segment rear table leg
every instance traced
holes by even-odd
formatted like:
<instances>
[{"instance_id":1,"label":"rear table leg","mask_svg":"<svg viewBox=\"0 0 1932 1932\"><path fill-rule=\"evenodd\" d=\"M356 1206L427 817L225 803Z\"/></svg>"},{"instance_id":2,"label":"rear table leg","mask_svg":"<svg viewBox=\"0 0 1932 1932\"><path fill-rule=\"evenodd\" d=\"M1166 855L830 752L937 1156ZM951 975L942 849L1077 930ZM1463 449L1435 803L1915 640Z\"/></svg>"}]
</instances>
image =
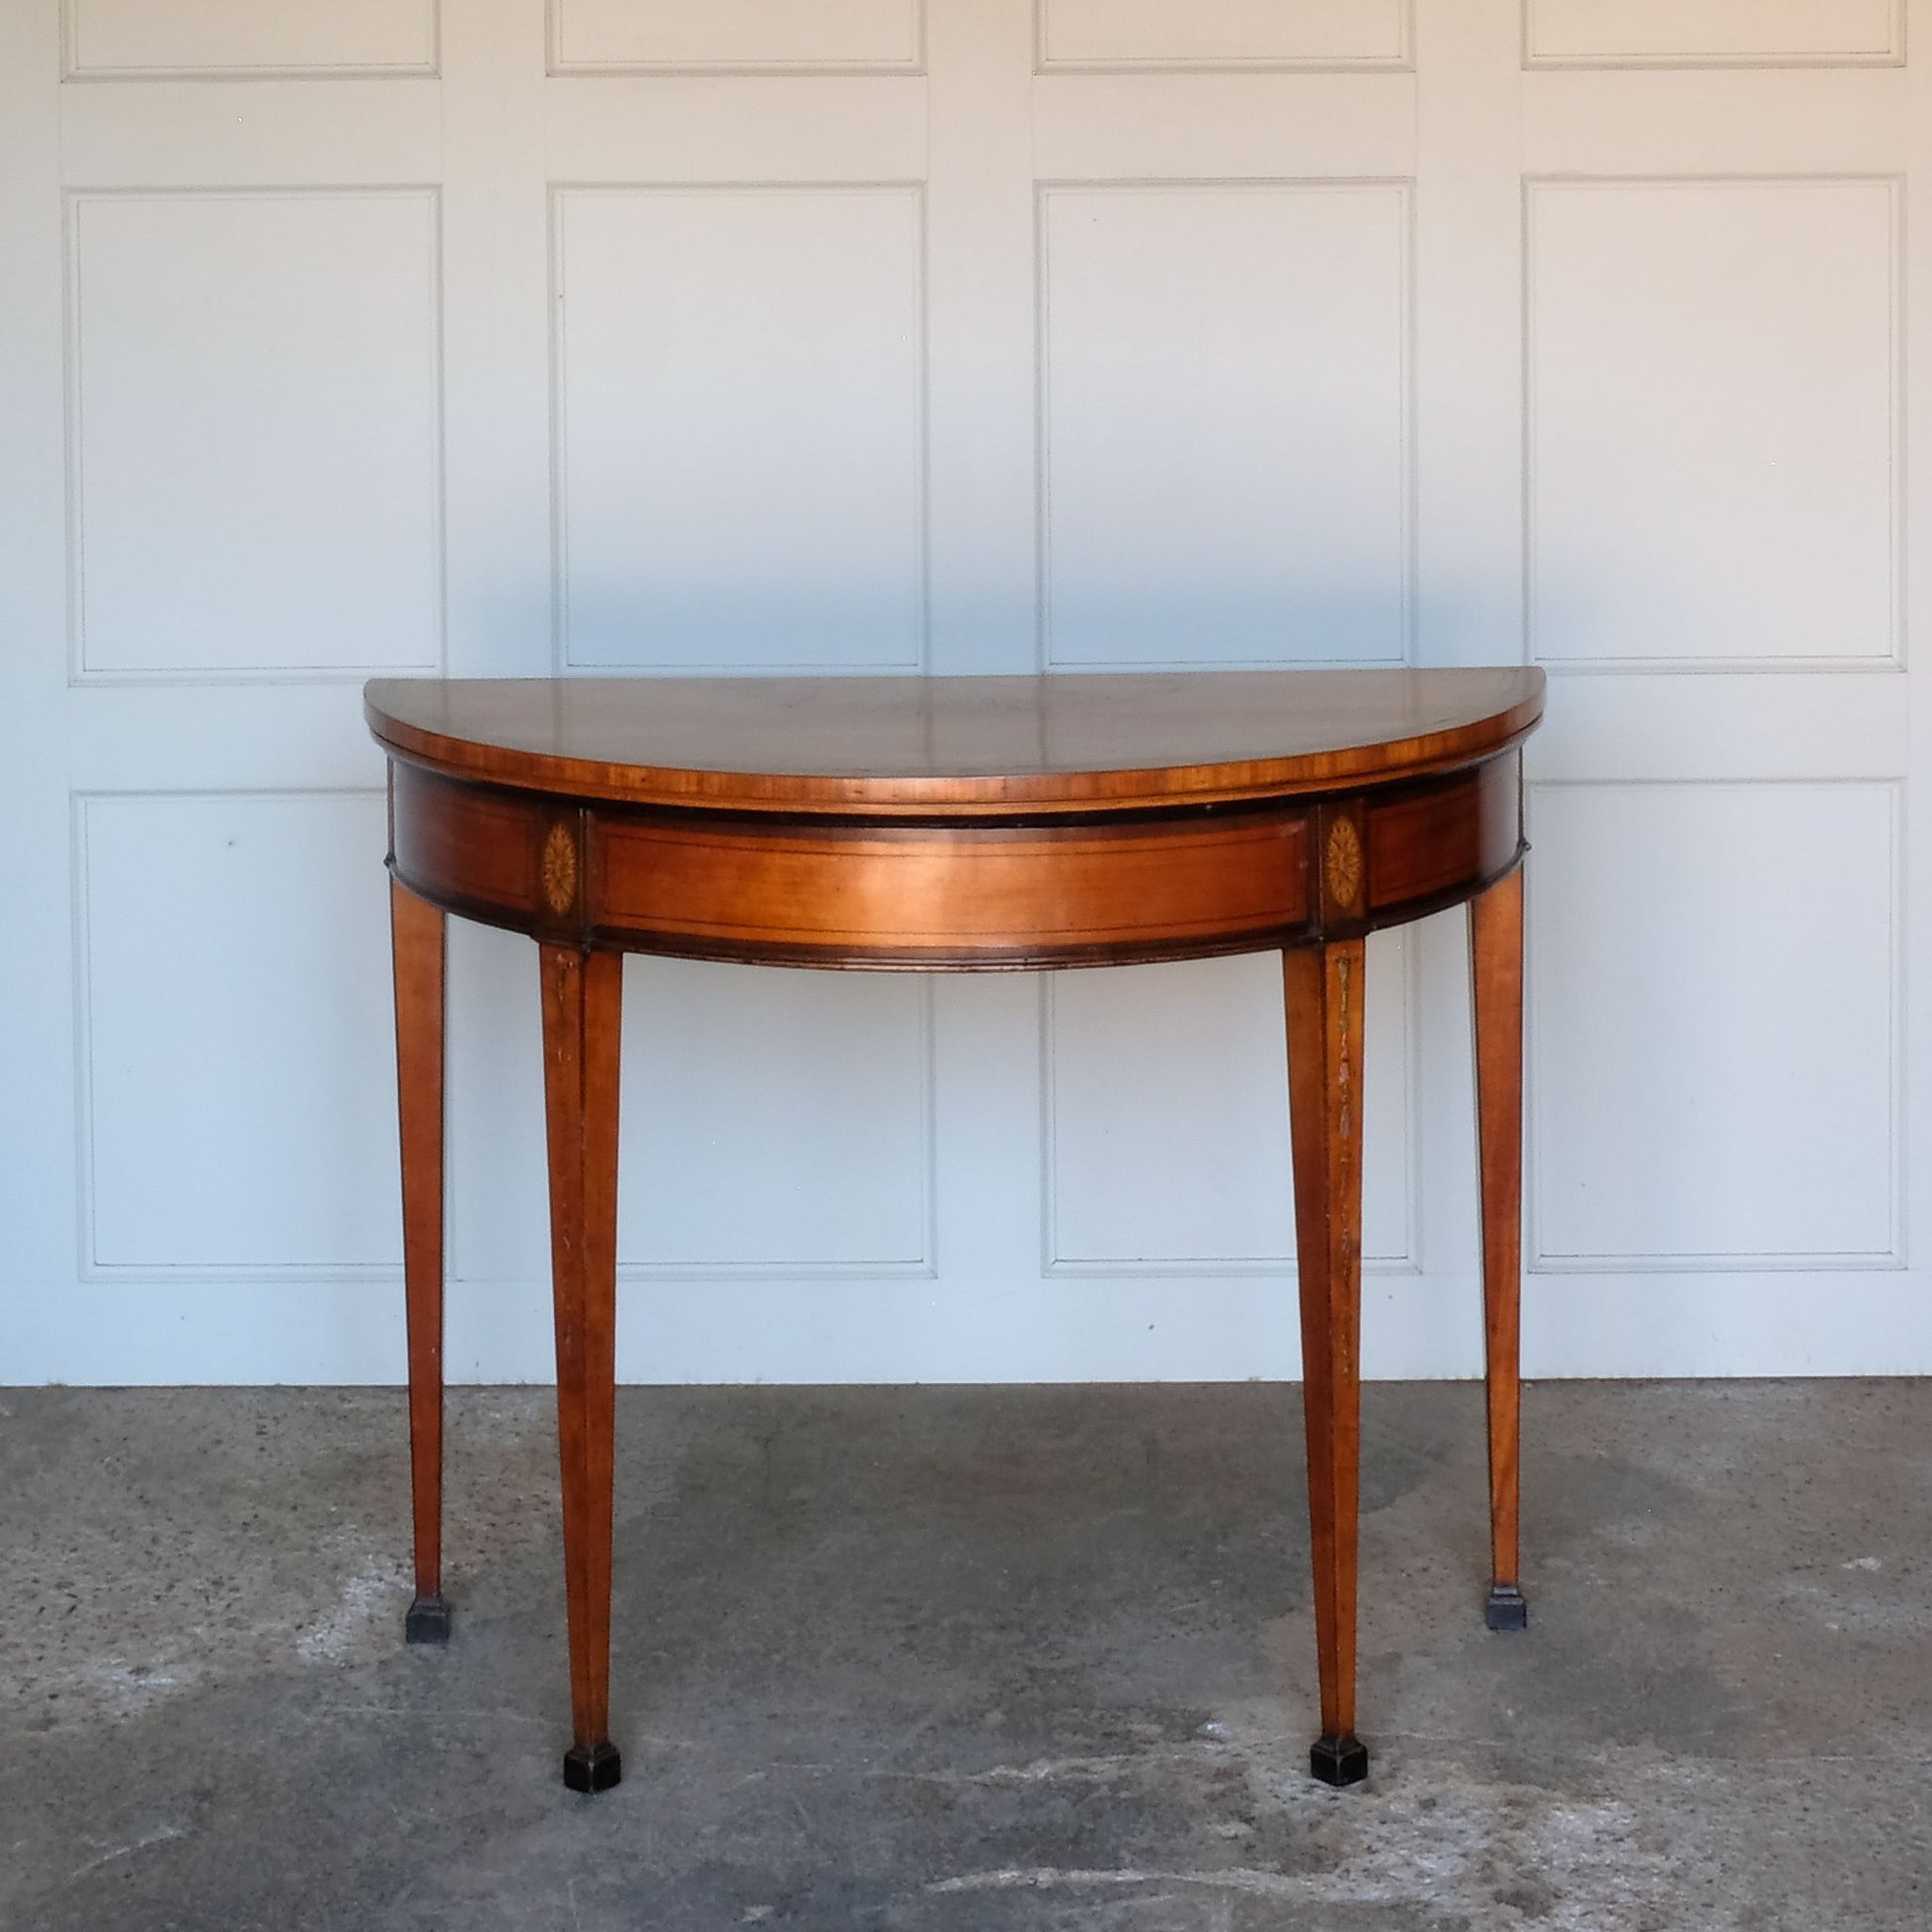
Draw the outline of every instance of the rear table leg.
<instances>
[{"instance_id":1,"label":"rear table leg","mask_svg":"<svg viewBox=\"0 0 1932 1932\"><path fill-rule=\"evenodd\" d=\"M1520 1303L1523 1025L1523 870L1519 868L1471 901L1470 913L1481 1205L1492 1580L1484 1614L1491 1631L1526 1629L1529 1611L1519 1579L1520 1406Z\"/></svg>"},{"instance_id":2,"label":"rear table leg","mask_svg":"<svg viewBox=\"0 0 1932 1932\"><path fill-rule=\"evenodd\" d=\"M441 1499L443 1464L444 1141L446 915L392 879L391 894L409 1391L415 1592L405 1623L406 1642L442 1644L450 1634L451 1608L441 1589Z\"/></svg>"}]
</instances>

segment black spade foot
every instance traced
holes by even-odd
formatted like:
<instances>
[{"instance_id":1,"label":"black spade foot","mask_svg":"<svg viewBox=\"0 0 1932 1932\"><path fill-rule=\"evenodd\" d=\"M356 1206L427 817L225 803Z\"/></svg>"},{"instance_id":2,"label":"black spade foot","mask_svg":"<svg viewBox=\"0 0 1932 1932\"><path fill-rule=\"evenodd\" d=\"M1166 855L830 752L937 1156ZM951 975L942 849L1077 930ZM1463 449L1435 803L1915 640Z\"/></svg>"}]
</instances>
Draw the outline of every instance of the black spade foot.
<instances>
[{"instance_id":1,"label":"black spade foot","mask_svg":"<svg viewBox=\"0 0 1932 1932\"><path fill-rule=\"evenodd\" d=\"M594 1793L615 1787L621 1781L621 1756L615 1745L606 1739L591 1748L575 1744L566 1752L563 1762L563 1775L566 1786L575 1792Z\"/></svg>"},{"instance_id":2,"label":"black spade foot","mask_svg":"<svg viewBox=\"0 0 1932 1932\"><path fill-rule=\"evenodd\" d=\"M1485 1621L1489 1630L1500 1632L1525 1630L1528 1626L1528 1608L1526 1599L1520 1588L1513 1585L1494 1585L1488 1594L1485 1610Z\"/></svg>"},{"instance_id":3,"label":"black spade foot","mask_svg":"<svg viewBox=\"0 0 1932 1932\"><path fill-rule=\"evenodd\" d=\"M1315 1779L1334 1787L1343 1788L1360 1782L1367 1777L1369 1760L1366 1748L1355 1736L1338 1737L1325 1732L1313 1745L1311 1752L1311 1770Z\"/></svg>"},{"instance_id":4,"label":"black spade foot","mask_svg":"<svg viewBox=\"0 0 1932 1932\"><path fill-rule=\"evenodd\" d=\"M407 1611L405 1623L405 1641L410 1644L447 1644L451 1632L452 1610L446 1598L440 1594L417 1596Z\"/></svg>"}]
</instances>

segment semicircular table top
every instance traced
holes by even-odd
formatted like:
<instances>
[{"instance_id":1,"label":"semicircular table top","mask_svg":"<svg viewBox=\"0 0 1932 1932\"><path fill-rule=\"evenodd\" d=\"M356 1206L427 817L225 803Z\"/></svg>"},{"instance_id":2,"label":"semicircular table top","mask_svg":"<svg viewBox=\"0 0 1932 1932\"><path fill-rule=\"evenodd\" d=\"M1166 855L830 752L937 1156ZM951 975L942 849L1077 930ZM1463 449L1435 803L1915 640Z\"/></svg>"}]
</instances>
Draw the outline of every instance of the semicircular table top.
<instances>
[{"instance_id":1,"label":"semicircular table top","mask_svg":"<svg viewBox=\"0 0 1932 1932\"><path fill-rule=\"evenodd\" d=\"M1485 759L1527 735L1543 713L1544 673L1534 667L950 676L580 677L530 680L378 679L365 686L365 715L376 738L397 756L458 775L509 786L632 802L757 811L990 812L1013 808L1118 810L1289 794L1404 778Z\"/></svg>"}]
</instances>

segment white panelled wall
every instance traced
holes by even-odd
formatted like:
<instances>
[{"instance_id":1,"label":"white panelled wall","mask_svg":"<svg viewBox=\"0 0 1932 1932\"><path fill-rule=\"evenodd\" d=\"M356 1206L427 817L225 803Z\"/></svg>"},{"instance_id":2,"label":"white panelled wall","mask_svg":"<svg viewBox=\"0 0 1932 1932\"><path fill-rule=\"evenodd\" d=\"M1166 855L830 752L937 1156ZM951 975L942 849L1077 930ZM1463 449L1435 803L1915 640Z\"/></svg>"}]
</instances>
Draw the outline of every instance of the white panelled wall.
<instances>
[{"instance_id":1,"label":"white panelled wall","mask_svg":"<svg viewBox=\"0 0 1932 1932\"><path fill-rule=\"evenodd\" d=\"M395 1381L403 1370L379 760L359 720L364 675L788 670L979 672L1308 663L1547 665L1550 719L1532 745L1526 1365L1536 1375L1932 1371L1926 1040L1932 722L1909 667L1932 601L1932 0L0 0L0 1382ZM1259 957L1056 977L853 977L635 960L627 965L620 1373L632 1380L1233 1378L1298 1374L1279 972ZM1479 1363L1464 915L1371 942L1365 1359L1370 1374L1457 1375ZM534 949L459 922L453 936L450 1369L459 1379L539 1379L551 1372Z\"/></svg>"}]
</instances>

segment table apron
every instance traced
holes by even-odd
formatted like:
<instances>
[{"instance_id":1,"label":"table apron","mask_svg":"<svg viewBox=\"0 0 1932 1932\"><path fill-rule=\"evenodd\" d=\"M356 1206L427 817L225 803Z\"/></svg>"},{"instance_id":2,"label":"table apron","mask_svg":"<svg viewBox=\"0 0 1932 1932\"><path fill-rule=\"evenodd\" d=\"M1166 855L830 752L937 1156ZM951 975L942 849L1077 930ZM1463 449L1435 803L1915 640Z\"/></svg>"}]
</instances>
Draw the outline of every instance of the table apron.
<instances>
[{"instance_id":1,"label":"table apron","mask_svg":"<svg viewBox=\"0 0 1932 1932\"><path fill-rule=\"evenodd\" d=\"M1191 957L1348 937L1465 899L1514 868L1522 848L1520 755L1513 747L1479 764L1428 779L1229 808L1189 808L1158 815L1089 812L1019 824L872 822L840 814L780 815L632 807L493 786L390 758L391 869L409 890L445 909L560 944L769 963L880 968L994 970Z\"/></svg>"}]
</instances>

